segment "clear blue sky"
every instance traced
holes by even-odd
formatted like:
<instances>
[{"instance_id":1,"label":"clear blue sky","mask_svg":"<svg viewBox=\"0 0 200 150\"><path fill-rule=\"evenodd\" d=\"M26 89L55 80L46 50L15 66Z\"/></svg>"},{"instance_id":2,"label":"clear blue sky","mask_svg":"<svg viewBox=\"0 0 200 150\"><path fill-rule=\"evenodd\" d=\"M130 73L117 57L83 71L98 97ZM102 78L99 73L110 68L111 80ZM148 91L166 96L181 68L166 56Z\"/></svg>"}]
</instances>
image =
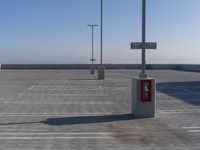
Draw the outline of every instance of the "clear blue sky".
<instances>
[{"instance_id":1,"label":"clear blue sky","mask_svg":"<svg viewBox=\"0 0 200 150\"><path fill-rule=\"evenodd\" d=\"M86 24L100 24L100 0L0 0L0 63L89 63L91 52L91 30ZM147 63L200 63L200 0L147 0L147 41L154 41L158 42L158 50L151 50L147 52ZM104 0L104 41L103 45L104 63L140 63L140 50L130 50L130 42L135 41L141 41L141 0ZM100 28L95 28L95 56L98 63L100 52Z\"/></svg>"}]
</instances>

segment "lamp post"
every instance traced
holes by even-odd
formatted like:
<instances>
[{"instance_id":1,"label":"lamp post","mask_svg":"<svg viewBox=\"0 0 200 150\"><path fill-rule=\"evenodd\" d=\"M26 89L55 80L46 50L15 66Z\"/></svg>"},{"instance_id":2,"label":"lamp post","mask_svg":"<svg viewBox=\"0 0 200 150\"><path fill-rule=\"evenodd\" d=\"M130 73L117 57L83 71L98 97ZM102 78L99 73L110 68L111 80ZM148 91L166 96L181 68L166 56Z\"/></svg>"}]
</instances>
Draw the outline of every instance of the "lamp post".
<instances>
[{"instance_id":1,"label":"lamp post","mask_svg":"<svg viewBox=\"0 0 200 150\"><path fill-rule=\"evenodd\" d=\"M101 35L100 40L101 38L100 43L100 47L101 51L100 54L101 52L100 57L100 66L98 68L98 79L101 80L105 79L105 67L103 65L103 0L101 0Z\"/></svg>"},{"instance_id":2,"label":"lamp post","mask_svg":"<svg viewBox=\"0 0 200 150\"><path fill-rule=\"evenodd\" d=\"M103 51L102 53L103 49L103 0L101 0L101 56L100 61L101 67L103 64Z\"/></svg>"},{"instance_id":3,"label":"lamp post","mask_svg":"<svg viewBox=\"0 0 200 150\"><path fill-rule=\"evenodd\" d=\"M94 27L95 27L99 26L95 24L91 25L90 24L87 26L91 27L92 31L92 58L89 60L92 62L91 67L91 72L89 73L94 74L95 74L95 70L94 61L95 61L94 56Z\"/></svg>"},{"instance_id":4,"label":"lamp post","mask_svg":"<svg viewBox=\"0 0 200 150\"><path fill-rule=\"evenodd\" d=\"M145 55L146 51L146 0L142 0L142 70L140 76L140 78L147 78L147 74L145 73L146 69L146 59Z\"/></svg>"},{"instance_id":5,"label":"lamp post","mask_svg":"<svg viewBox=\"0 0 200 150\"><path fill-rule=\"evenodd\" d=\"M142 0L142 42L135 42L131 44L131 48L134 49L142 49L142 63L141 72L139 76L140 77L136 77L132 78L132 112L134 116L139 117L145 117L143 118L151 117L155 117L156 115L156 80L147 76L146 72L146 60L145 55L146 49L156 49L157 45L155 42L147 42L146 44L146 0Z\"/></svg>"}]
</instances>

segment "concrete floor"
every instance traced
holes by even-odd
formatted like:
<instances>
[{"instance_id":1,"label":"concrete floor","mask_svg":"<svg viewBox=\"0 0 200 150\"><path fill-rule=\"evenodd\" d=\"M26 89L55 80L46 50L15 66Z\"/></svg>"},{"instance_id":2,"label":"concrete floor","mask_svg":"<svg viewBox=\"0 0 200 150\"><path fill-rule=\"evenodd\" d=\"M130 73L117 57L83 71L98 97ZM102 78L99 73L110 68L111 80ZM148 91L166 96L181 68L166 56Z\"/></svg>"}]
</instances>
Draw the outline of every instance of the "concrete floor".
<instances>
[{"instance_id":1,"label":"concrete floor","mask_svg":"<svg viewBox=\"0 0 200 150\"><path fill-rule=\"evenodd\" d=\"M139 70L106 70L106 80L96 80L97 75L90 75L88 70L49 71L16 71L0 71L0 149L5 150L96 150L192 150L200 150L200 73L167 70L161 71L148 71L149 75L157 79L157 117L154 119L139 119L135 118L130 114L131 110L131 77L139 75Z\"/></svg>"}]
</instances>

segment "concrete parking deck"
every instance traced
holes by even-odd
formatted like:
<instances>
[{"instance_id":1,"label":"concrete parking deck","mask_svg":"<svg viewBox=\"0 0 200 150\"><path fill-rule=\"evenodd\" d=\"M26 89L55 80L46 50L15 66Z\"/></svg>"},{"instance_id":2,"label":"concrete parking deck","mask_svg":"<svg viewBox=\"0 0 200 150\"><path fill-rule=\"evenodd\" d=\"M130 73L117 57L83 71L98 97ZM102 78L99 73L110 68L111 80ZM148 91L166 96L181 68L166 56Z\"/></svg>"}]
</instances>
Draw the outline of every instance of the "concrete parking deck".
<instances>
[{"instance_id":1,"label":"concrete parking deck","mask_svg":"<svg viewBox=\"0 0 200 150\"><path fill-rule=\"evenodd\" d=\"M142 119L136 118L130 114L131 110L131 77L139 75L139 70L106 70L106 80L98 81L94 75L89 75L89 70L45 71L12 71L0 71L0 149L5 150L88 150L161 150L200 150L200 73L167 70L157 71L148 71L149 75L157 79L157 117L154 119Z\"/></svg>"}]
</instances>

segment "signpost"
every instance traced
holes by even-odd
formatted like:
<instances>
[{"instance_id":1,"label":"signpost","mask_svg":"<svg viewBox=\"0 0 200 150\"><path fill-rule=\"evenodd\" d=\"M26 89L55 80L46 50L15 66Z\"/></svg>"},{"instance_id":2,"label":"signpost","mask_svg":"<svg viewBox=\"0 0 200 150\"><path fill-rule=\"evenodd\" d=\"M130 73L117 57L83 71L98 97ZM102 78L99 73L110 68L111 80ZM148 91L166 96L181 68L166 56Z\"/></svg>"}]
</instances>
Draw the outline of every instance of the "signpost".
<instances>
[{"instance_id":1,"label":"signpost","mask_svg":"<svg viewBox=\"0 0 200 150\"><path fill-rule=\"evenodd\" d=\"M131 49L142 49L142 58L141 73L139 77L142 78L147 78L147 75L145 71L146 71L146 49L156 49L157 47L157 43L153 42L150 42L146 43L146 0L142 0L142 42L135 42L131 43Z\"/></svg>"},{"instance_id":2,"label":"signpost","mask_svg":"<svg viewBox=\"0 0 200 150\"><path fill-rule=\"evenodd\" d=\"M146 49L157 49L157 43L155 42L146 42L146 0L142 0L142 42L135 42L131 43L131 49L142 49L142 59L141 72L139 76L132 79L132 113L137 117L155 117L156 107L156 92L156 84L155 79L149 78L146 73Z\"/></svg>"},{"instance_id":3,"label":"signpost","mask_svg":"<svg viewBox=\"0 0 200 150\"><path fill-rule=\"evenodd\" d=\"M92 59L89 60L92 62L91 67L91 71L90 72L91 74L95 74L95 70L94 61L95 61L94 56L94 27L97 27L99 25L87 25L92 28Z\"/></svg>"},{"instance_id":4,"label":"signpost","mask_svg":"<svg viewBox=\"0 0 200 150\"><path fill-rule=\"evenodd\" d=\"M100 43L100 50L101 48L100 55L100 66L98 68L98 79L100 80L104 80L105 78L105 67L103 65L103 0L101 0L101 28Z\"/></svg>"}]
</instances>

